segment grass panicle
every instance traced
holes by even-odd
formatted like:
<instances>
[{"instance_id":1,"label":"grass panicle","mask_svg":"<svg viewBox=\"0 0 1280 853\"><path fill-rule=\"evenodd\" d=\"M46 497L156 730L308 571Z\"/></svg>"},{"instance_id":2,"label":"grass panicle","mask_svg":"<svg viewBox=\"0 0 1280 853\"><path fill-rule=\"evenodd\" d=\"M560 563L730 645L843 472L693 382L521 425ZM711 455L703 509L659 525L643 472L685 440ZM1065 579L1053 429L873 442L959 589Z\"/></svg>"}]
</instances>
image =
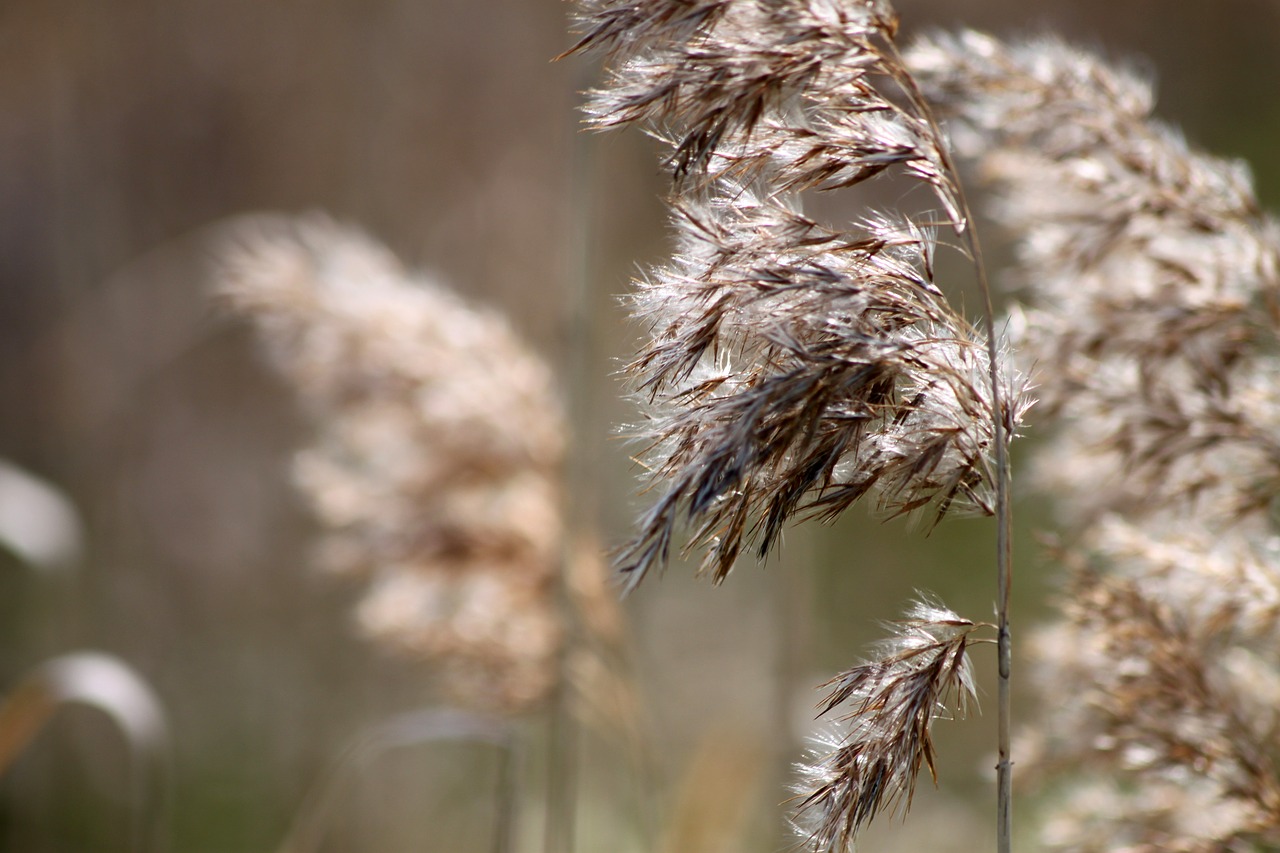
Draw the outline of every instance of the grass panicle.
<instances>
[{"instance_id":1,"label":"grass panicle","mask_svg":"<svg viewBox=\"0 0 1280 853\"><path fill-rule=\"evenodd\" d=\"M1109 549L1074 561L1065 623L1036 637L1040 681L1048 695L1058 696L1041 727L1042 748L1033 765L1036 772L1051 772L1074 793L1045 824L1044 839L1053 850L1225 850L1270 848L1280 842L1280 753L1274 745L1280 689L1275 652L1280 625L1274 555L1258 555L1238 542L1210 543L1199 537L1155 537L1115 521L1101 538ZM1087 796L1109 790L1110 802Z\"/></svg>"},{"instance_id":2,"label":"grass panicle","mask_svg":"<svg viewBox=\"0 0 1280 853\"><path fill-rule=\"evenodd\" d=\"M1015 237L1019 259L1014 275L1025 305L1014 312L1015 347L1035 363L1042 418L1054 436L1034 480L1068 523L1055 552L1070 576L1062 622L1038 632L1035 663L1047 710L1028 738L1028 769L1072 792L1043 829L1047 847L1062 850L1237 850L1275 847L1280 837L1280 755L1275 746L1280 679L1280 558L1275 543L1274 499L1280 488L1280 410L1276 296L1280 291L1280 227L1259 209L1246 168L1196 151L1174 130L1152 117L1154 97L1147 81L1051 38L1012 45L971 32L926 39L907 59L949 120L959 146L994 189L993 215Z\"/></svg>"},{"instance_id":3,"label":"grass panicle","mask_svg":"<svg viewBox=\"0 0 1280 853\"><path fill-rule=\"evenodd\" d=\"M1280 485L1280 397L1275 355L1280 349L1280 226L1259 209L1246 166L1194 151L1177 131L1152 117L1154 96L1147 80L1052 38L1011 45L974 32L923 40L907 57L928 95L948 118L959 147L994 191L993 217L1017 239L1018 263L1013 275L1025 305L1013 324L1020 359L1036 366L1035 379L1043 420L1054 425L1059 447L1037 466L1046 489L1062 494L1061 510L1094 517L1116 508L1129 515L1186 502L1225 521L1267 515Z\"/></svg>"},{"instance_id":4,"label":"grass panicle","mask_svg":"<svg viewBox=\"0 0 1280 853\"><path fill-rule=\"evenodd\" d=\"M798 787L797 829L806 838L809 849L821 852L850 850L858 832L880 812L909 808L919 773L925 766L936 781L932 725L935 719L963 715L976 690L967 652L973 632L984 626L965 619L936 602L922 599L913 604L905 618L891 625L892 636L881 643L874 658L832 679L820 713L826 716L841 708L844 731L819 741L811 762L800 766L802 782Z\"/></svg>"},{"instance_id":5,"label":"grass panicle","mask_svg":"<svg viewBox=\"0 0 1280 853\"><path fill-rule=\"evenodd\" d=\"M373 642L434 663L452 700L487 711L528 709L545 699L554 684L563 630L554 592L562 545L559 479L566 432L548 369L497 315L480 311L426 278L410 276L388 251L353 229L317 219L273 220L245 229L224 253L220 292L228 305L255 324L270 358L315 420L315 440L296 457L296 479L323 529L318 559L332 571L367 579L369 587L357 610L360 627Z\"/></svg>"},{"instance_id":6,"label":"grass panicle","mask_svg":"<svg viewBox=\"0 0 1280 853\"><path fill-rule=\"evenodd\" d=\"M996 334L984 266L945 138L897 48L897 16L884 1L653 0L579 3L581 40L575 48L605 54L607 85L591 95L588 124L600 130L638 124L665 144L677 248L670 262L650 272L632 298L632 313L649 335L627 370L646 419L636 431L654 500L615 561L628 590L668 563L674 550L702 553L701 570L723 581L745 549L767 557L788 521L834 517L866 498L888 514L924 513L934 522L959 506L998 516L999 640L1001 662L999 823L1002 852L1009 848L1008 665L1009 517L1007 447L1030 401ZM968 678L961 641L938 644L927 619L900 637L897 656L847 674L843 699L863 692L851 730L829 761L809 772L805 811L823 815L810 841L817 849L843 847L884 804L908 796L922 763L934 767L928 729L940 693ZM804 194L849 189L883 175L920 190L932 207L926 212L865 213L856 221L829 227L804 214ZM935 275L936 230L948 229L969 250L986 305L986 333L974 327L948 300Z\"/></svg>"},{"instance_id":7,"label":"grass panicle","mask_svg":"<svg viewBox=\"0 0 1280 853\"><path fill-rule=\"evenodd\" d=\"M788 519L811 516L833 517L870 493L891 514L930 508L937 518L959 504L992 513L993 405L986 339L946 301L934 275L935 228L940 224L961 233L967 226L942 141L895 51L896 19L886 3L726 2L582 3L582 49L603 48L609 61L610 85L592 96L589 122L598 129L639 124L667 143L673 190L671 204L679 245L671 263L651 272L632 299L633 314L650 334L628 371L647 418L637 431L655 498L617 562L630 588L667 563L681 530L688 530L683 550L704 552L703 569L722 580L746 547L767 555ZM803 214L802 191L849 188L888 171L928 188L942 211L914 218L897 213L871 214L845 228L826 228ZM1026 405L1018 375L1001 367L1008 437Z\"/></svg>"}]
</instances>

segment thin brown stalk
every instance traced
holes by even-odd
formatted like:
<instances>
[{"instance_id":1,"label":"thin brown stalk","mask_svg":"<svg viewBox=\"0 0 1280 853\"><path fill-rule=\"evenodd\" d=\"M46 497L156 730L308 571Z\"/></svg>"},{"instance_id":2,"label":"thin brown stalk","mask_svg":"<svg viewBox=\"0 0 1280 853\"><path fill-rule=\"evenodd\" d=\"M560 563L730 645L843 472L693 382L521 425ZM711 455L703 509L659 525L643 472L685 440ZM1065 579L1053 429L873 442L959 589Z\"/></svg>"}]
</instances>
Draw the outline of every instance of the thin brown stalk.
<instances>
[{"instance_id":1,"label":"thin brown stalk","mask_svg":"<svg viewBox=\"0 0 1280 853\"><path fill-rule=\"evenodd\" d=\"M966 229L965 237L971 252L982 297L987 329L995 445L995 480L997 539L996 547L998 692L997 697L997 853L1010 853L1012 846L1012 722L1010 604L1012 585L1012 531L1011 472L1008 443L1015 425L1008 420L1002 398L996 316L984 257L975 228ZM967 221L973 221L967 198L962 189L959 198Z\"/></svg>"},{"instance_id":2,"label":"thin brown stalk","mask_svg":"<svg viewBox=\"0 0 1280 853\"><path fill-rule=\"evenodd\" d=\"M987 345L995 444L995 513L997 528L996 559L997 589L997 773L997 853L1010 853L1012 846L1012 742L1011 641L1009 615L1012 584L1012 510L1011 493L1012 475L1009 458L1008 443L1016 424L1008 419L1002 397L999 347L992 290L983 251L975 228L969 227L962 233L971 257L982 299L987 336ZM905 80L904 85L939 138L944 136L934 112L913 76L906 73L907 63L895 52ZM943 145L939 149L948 173L956 176L957 200L965 223L973 223L974 217L949 146Z\"/></svg>"}]
</instances>

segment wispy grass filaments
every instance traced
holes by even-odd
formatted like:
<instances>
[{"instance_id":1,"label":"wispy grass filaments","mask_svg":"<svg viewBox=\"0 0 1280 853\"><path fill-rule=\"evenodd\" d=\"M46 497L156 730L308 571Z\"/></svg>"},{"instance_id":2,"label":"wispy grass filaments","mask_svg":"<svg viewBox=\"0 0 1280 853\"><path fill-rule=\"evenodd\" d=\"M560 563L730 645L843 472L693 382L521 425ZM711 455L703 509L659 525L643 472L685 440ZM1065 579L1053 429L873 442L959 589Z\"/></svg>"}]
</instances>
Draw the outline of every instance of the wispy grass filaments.
<instances>
[{"instance_id":1,"label":"wispy grass filaments","mask_svg":"<svg viewBox=\"0 0 1280 853\"><path fill-rule=\"evenodd\" d=\"M1016 323L1018 353L1035 367L1043 420L1056 426L1060 448L1037 468L1048 489L1076 497L1075 513L1096 515L1118 507L1128 514L1186 501L1224 519L1267 513L1280 485L1280 412L1275 354L1280 348L1280 227L1260 210L1246 167L1193 151L1178 132L1152 117L1154 97L1146 80L1051 38L1011 46L970 32L926 40L910 51L909 62L949 122L962 153L979 161L978 173L995 190L994 218L1017 238L1018 266L1013 273L1027 305Z\"/></svg>"},{"instance_id":2,"label":"wispy grass filaments","mask_svg":"<svg viewBox=\"0 0 1280 853\"><path fill-rule=\"evenodd\" d=\"M991 512L992 458L996 429L985 340L946 302L934 281L932 231L897 213L872 215L842 231L826 228L803 216L799 190L850 187L891 169L930 187L945 212L931 218L963 231L957 188L935 127L917 104L892 42L897 23L885 3L703 3L585 4L582 47L605 45L611 50L614 86L595 94L590 112L596 127L641 123L670 144L678 250L671 265L654 271L636 294L633 312L652 334L629 370L650 417L642 429L656 500L618 563L632 586L667 560L678 528L690 527L687 549L705 549L704 567L723 579L746 544L766 554L786 520L809 513L833 515L870 492L893 512L933 505L941 515L958 502ZM1014 375L1000 371L1008 399L1003 420L1015 425L1024 405Z\"/></svg>"},{"instance_id":3,"label":"wispy grass filaments","mask_svg":"<svg viewBox=\"0 0 1280 853\"><path fill-rule=\"evenodd\" d=\"M1050 772L1074 796L1058 804L1045 826L1044 839L1055 850L1225 850L1270 848L1280 842L1280 756L1275 743L1280 686L1275 651L1280 635L1280 592L1275 553L1260 552L1234 536L1214 541L1199 531L1148 533L1114 519L1094 538L1098 549L1085 557L1065 556L1072 573L1065 622L1036 636L1038 679L1053 705L1033 734L1039 740L1032 772ZM1086 795L1108 791L1105 799Z\"/></svg>"},{"instance_id":4,"label":"wispy grass filaments","mask_svg":"<svg viewBox=\"0 0 1280 853\"><path fill-rule=\"evenodd\" d=\"M639 124L667 145L677 250L668 265L652 271L633 297L633 313L650 335L628 370L647 419L638 431L654 500L616 561L629 589L667 563L674 549L703 552L702 569L722 581L746 548L767 556L787 521L812 517L832 518L866 497L890 513L931 512L935 520L959 505L1001 516L1001 612L1007 607L1007 467L1004 450L1028 403L1019 375L1007 367L1002 347L956 312L934 279L934 228L947 227L976 249L946 142L896 48L897 19L889 3L731 0L664 0L613 2L580 2L580 50L601 50L607 57L608 86L594 93L587 113L597 129ZM868 214L841 227L827 227L803 215L802 192L848 189L886 173L927 189L941 210L917 217L897 212ZM1002 815L1007 816L1007 755L1002 737ZM1007 635L1001 615L1002 676L1007 684Z\"/></svg>"},{"instance_id":5,"label":"wispy grass filaments","mask_svg":"<svg viewBox=\"0 0 1280 853\"><path fill-rule=\"evenodd\" d=\"M890 625L894 634L880 644L875 658L832 679L821 712L824 716L842 708L845 730L819 741L811 762L800 766L803 782L796 790L801 800L798 810L799 828L815 851L847 850L849 841L882 810L909 809L920 770L926 766L936 781L932 726L936 718L964 714L969 701L977 696L967 652L973 632L985 626L964 619L938 603L923 599L914 603L904 619Z\"/></svg>"}]
</instances>

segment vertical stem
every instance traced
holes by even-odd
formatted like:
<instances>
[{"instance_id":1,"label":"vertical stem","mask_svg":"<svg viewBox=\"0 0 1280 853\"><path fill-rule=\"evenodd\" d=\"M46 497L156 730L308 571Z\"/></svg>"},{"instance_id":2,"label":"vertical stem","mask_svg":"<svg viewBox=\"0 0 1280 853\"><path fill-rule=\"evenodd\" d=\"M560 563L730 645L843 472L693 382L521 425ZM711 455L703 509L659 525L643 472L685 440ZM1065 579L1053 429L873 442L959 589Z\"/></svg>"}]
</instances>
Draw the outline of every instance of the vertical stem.
<instances>
[{"instance_id":1,"label":"vertical stem","mask_svg":"<svg viewBox=\"0 0 1280 853\"><path fill-rule=\"evenodd\" d=\"M932 132L943 165L953 184L963 219L962 236L970 252L983 301L987 339L995 468L997 540L996 546L997 592L998 718L997 723L998 759L997 766L997 853L1011 853L1012 840L1011 681L1011 649L1009 619L1010 594L1012 582L1012 520L1010 496L1011 475L1008 450L1010 425L1005 416L1005 408L999 374L999 349L994 308L989 279L981 246L974 228L971 208L939 124L890 35L887 41L887 54L896 68L895 79Z\"/></svg>"},{"instance_id":2,"label":"vertical stem","mask_svg":"<svg viewBox=\"0 0 1280 853\"><path fill-rule=\"evenodd\" d=\"M547 814L543 843L544 853L573 853L576 839L576 816L578 772L578 732L571 705L572 701L568 687L562 684L558 691L551 714L551 730L549 735L547 764L548 769Z\"/></svg>"},{"instance_id":3,"label":"vertical stem","mask_svg":"<svg viewBox=\"0 0 1280 853\"><path fill-rule=\"evenodd\" d=\"M976 273L983 296L986 319L989 367L992 390L993 437L995 444L996 479L998 676L997 765L997 853L1010 853L1012 846L1011 675L1011 652L1009 610L1012 575L1010 468L1008 456L1008 432L999 378L998 361L999 349L991 291L982 252L972 225L972 217L967 200L961 189L959 198L967 225L965 238L972 252ZM954 172L949 155L944 151L948 166Z\"/></svg>"},{"instance_id":4,"label":"vertical stem","mask_svg":"<svg viewBox=\"0 0 1280 853\"><path fill-rule=\"evenodd\" d=\"M592 438L596 434L594 378L589 366L594 363L595 338L592 333L591 258L594 195L592 154L577 123L567 129L570 165L567 177L569 206L565 221L566 241L562 271L565 281L567 345L561 355L562 371L567 378L569 431L577 437L565 461L566 490L562 499L566 522L561 550L562 578L566 577L579 532L596 528L597 491L593 474L599 463ZM543 841L544 853L573 853L575 846L580 765L581 737L573 710L567 670L568 657L581 638L580 626L562 581L561 605L567 627L565 644L559 663L561 679L552 711L548 761L547 820ZM588 68L574 74L572 92L589 89Z\"/></svg>"},{"instance_id":5,"label":"vertical stem","mask_svg":"<svg viewBox=\"0 0 1280 853\"><path fill-rule=\"evenodd\" d=\"M779 734L775 741L770 775L767 779L769 792L784 795L792 778L797 745L792 724L792 702L798 691L798 674L807 671L811 641L811 622L813 591L813 558L814 540L811 532L792 537L788 544L788 552L795 564L779 568L790 569L784 578L783 572L773 571L772 590L776 638L771 716L771 727ZM775 825L774 847L778 850L792 849L793 829L787 822L777 821Z\"/></svg>"},{"instance_id":6,"label":"vertical stem","mask_svg":"<svg viewBox=\"0 0 1280 853\"><path fill-rule=\"evenodd\" d=\"M517 747L513 739L499 752L495 796L495 809L493 853L512 853L517 803L517 770L518 758Z\"/></svg>"},{"instance_id":7,"label":"vertical stem","mask_svg":"<svg viewBox=\"0 0 1280 853\"><path fill-rule=\"evenodd\" d=\"M1010 482L1010 469L1008 455L1008 432L999 380L997 331L989 283L979 243L971 226L972 220L967 201L961 193L960 198L967 224L966 238L971 249L984 301L988 339L988 353L992 386L993 436L995 441L997 546L998 704L997 739L998 743L997 782L997 853L1010 853L1012 845L1012 790L1011 731L1011 652L1009 610L1012 573Z\"/></svg>"}]
</instances>

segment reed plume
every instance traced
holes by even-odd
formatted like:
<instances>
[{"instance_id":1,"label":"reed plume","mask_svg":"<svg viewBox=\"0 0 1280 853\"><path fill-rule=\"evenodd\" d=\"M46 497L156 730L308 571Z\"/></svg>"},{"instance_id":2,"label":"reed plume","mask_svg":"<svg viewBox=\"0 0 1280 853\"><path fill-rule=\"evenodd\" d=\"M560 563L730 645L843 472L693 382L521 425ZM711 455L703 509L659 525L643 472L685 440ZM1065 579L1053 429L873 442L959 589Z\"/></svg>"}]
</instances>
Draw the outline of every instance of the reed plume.
<instances>
[{"instance_id":1,"label":"reed plume","mask_svg":"<svg viewBox=\"0 0 1280 853\"><path fill-rule=\"evenodd\" d=\"M1045 404L1041 413L1055 435L1035 480L1059 510L1072 534L1055 551L1070 576L1063 621L1037 637L1036 666L1049 709L1032 737L1040 741L1038 771L1068 781L1069 798L1044 828L1052 850L1231 851L1274 847L1280 840L1280 755L1275 744L1280 683L1280 568L1272 509L1280 482L1280 416L1276 331L1280 230L1257 206L1246 168L1193 151L1177 132L1151 117L1153 97L1145 81L1052 39L1011 46L977 33L932 37L910 53L909 62L952 122L955 137L995 190L994 216L1018 239L1016 279L1026 304L1017 317L1017 349L1038 361L1035 381Z\"/></svg>"},{"instance_id":2,"label":"reed plume","mask_svg":"<svg viewBox=\"0 0 1280 853\"><path fill-rule=\"evenodd\" d=\"M424 276L410 276L388 251L353 229L317 218L270 221L245 228L225 253L219 290L226 303L253 323L271 360L313 418L316 438L296 459L295 478L323 529L317 558L327 569L369 582L357 612L361 631L377 644L435 664L444 692L455 701L486 711L523 711L543 701L555 683L563 629L554 591L562 545L559 481L565 431L549 370L497 315L477 310Z\"/></svg>"},{"instance_id":3,"label":"reed plume","mask_svg":"<svg viewBox=\"0 0 1280 853\"><path fill-rule=\"evenodd\" d=\"M1045 822L1044 839L1052 849L1078 851L1131 850L1250 850L1280 844L1280 752L1276 747L1280 674L1276 651L1280 638L1280 582L1274 546L1266 553L1240 536L1215 536L1204 530L1150 532L1114 518L1091 538L1092 550L1063 557L1071 571L1064 623L1041 632L1035 639L1038 680L1046 691L1049 707L1038 727L1037 773L1054 775L1072 795Z\"/></svg>"},{"instance_id":4,"label":"reed plume","mask_svg":"<svg viewBox=\"0 0 1280 853\"><path fill-rule=\"evenodd\" d=\"M701 569L722 581L746 547L765 558L790 520L835 517L866 496L891 515L926 511L934 522L959 505L999 517L1000 801L1002 849L1008 849L1008 444L1030 400L994 333L985 277L946 142L896 46L897 17L886 2L795 0L582 0L576 50L604 52L609 84L592 95L588 122L598 130L639 124L666 145L678 246L670 263L653 271L637 287L631 310L650 335L627 370L647 421L637 431L655 500L616 562L629 590L667 563L679 535L684 553L703 551ZM843 699L861 693L847 740L809 776L816 788L800 795L811 813L822 813L807 842L814 849L841 849L885 803L909 795L922 764L933 765L928 729L940 694L959 677L960 660L943 674L905 638L888 660L847 673ZM805 193L853 188L881 175L894 176L931 198L930 211L866 213L856 222L831 227L803 214ZM934 274L935 231L947 228L971 250L987 305L987 335L972 326L948 301Z\"/></svg>"},{"instance_id":5,"label":"reed plume","mask_svg":"<svg viewBox=\"0 0 1280 853\"><path fill-rule=\"evenodd\" d=\"M798 811L798 827L815 851L841 851L881 810L909 809L919 771L926 766L936 781L931 725L937 717L964 712L968 701L977 697L967 652L971 634L981 627L931 600L916 601L903 619L889 626L894 635L882 642L874 658L837 676L826 685L831 689L820 710L824 716L844 706L848 709L840 719L848 728L819 741L811 762L800 766L803 781L796 789L801 801Z\"/></svg>"},{"instance_id":6,"label":"reed plume","mask_svg":"<svg viewBox=\"0 0 1280 853\"><path fill-rule=\"evenodd\" d=\"M610 61L611 86L595 93L587 112L597 129L639 124L668 144L672 217L680 244L670 264L653 271L633 296L632 313L651 335L628 369L648 420L638 431L656 499L617 561L629 588L666 563L679 529L689 528L685 551L704 550L703 569L723 580L745 546L767 555L787 520L808 516L833 517L871 492L888 512L903 513L929 506L938 518L958 504L992 513L995 402L985 338L948 304L934 277L935 227L940 224L962 233L967 225L943 143L893 45L897 22L888 4L674 0L667 2L583 2L578 50L603 49ZM803 215L802 191L850 188L888 171L928 187L941 210L923 217L879 212L845 228L829 228ZM1026 406L1018 377L1002 365L998 370L1006 441Z\"/></svg>"},{"instance_id":7,"label":"reed plume","mask_svg":"<svg viewBox=\"0 0 1280 853\"><path fill-rule=\"evenodd\" d=\"M1062 495L1061 509L1082 517L1120 508L1127 516L1180 502L1227 520L1266 515L1280 487L1280 386L1275 356L1280 349L1280 228L1258 208L1246 167L1193 151L1178 132L1154 118L1151 85L1135 75L1051 38L1010 46L976 32L924 40L910 52L909 62L928 94L948 118L960 152L979 161L979 174L994 190L993 218L1017 237L1018 265L1012 274L1025 302L1015 348L1035 369L1042 420L1054 425L1059 445L1037 469L1046 491Z\"/></svg>"}]
</instances>

